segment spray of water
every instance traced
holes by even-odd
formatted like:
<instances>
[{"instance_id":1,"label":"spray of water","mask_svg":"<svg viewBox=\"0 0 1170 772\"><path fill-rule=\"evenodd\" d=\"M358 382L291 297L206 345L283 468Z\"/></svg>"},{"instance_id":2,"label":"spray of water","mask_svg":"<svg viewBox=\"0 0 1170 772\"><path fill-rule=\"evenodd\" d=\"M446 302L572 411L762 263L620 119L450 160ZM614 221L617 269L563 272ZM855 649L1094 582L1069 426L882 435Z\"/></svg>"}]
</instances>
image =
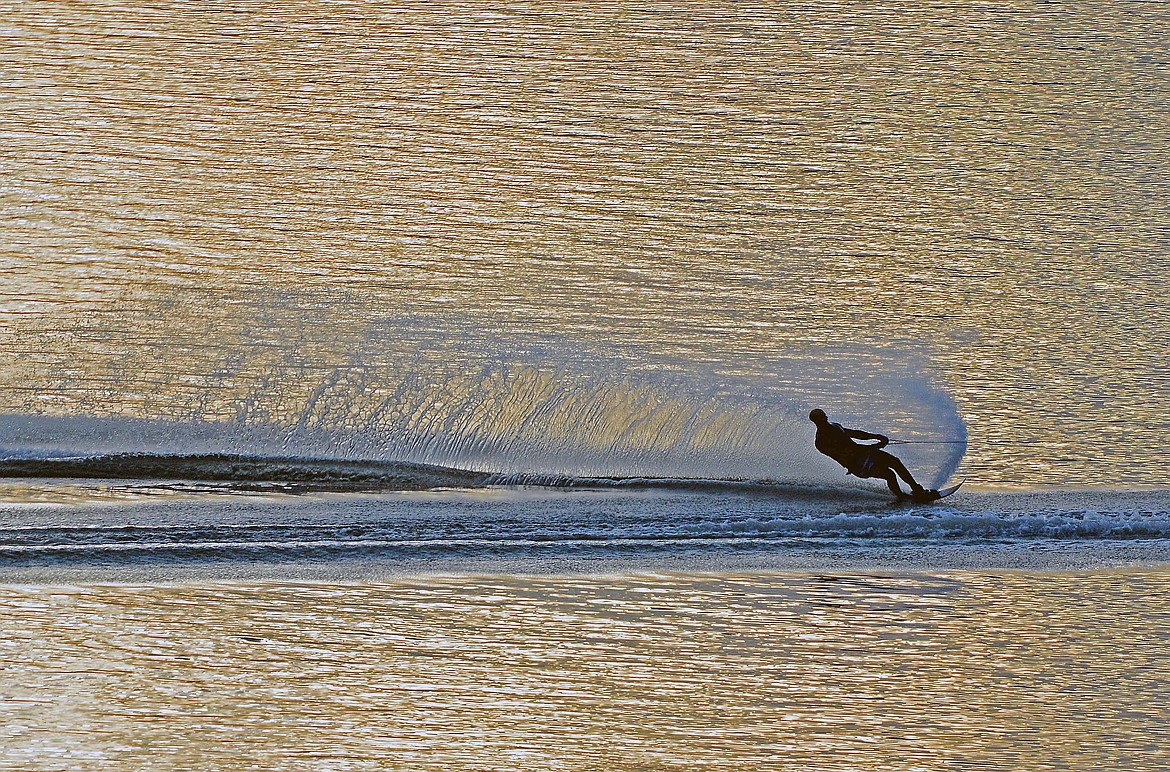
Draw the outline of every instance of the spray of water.
<instances>
[{"instance_id":1,"label":"spray of water","mask_svg":"<svg viewBox=\"0 0 1170 772\"><path fill-rule=\"evenodd\" d=\"M953 401L924 375L926 361L872 357L868 351L810 350L784 360L753 359L751 369L706 366L546 336L522 335L450 317L401 316L316 328L272 316L281 306L269 299L248 323L214 331L200 361L123 350L103 358L91 352L73 352L87 367L52 370L26 391L30 399L0 419L0 444L10 453L222 453L399 460L505 472L624 476L665 476L777 480L828 485L848 484L839 466L813 452L807 409L820 405L844 423L909 439L966 439L965 428ZM897 453L936 486L955 471L966 445L902 446Z\"/></svg>"}]
</instances>

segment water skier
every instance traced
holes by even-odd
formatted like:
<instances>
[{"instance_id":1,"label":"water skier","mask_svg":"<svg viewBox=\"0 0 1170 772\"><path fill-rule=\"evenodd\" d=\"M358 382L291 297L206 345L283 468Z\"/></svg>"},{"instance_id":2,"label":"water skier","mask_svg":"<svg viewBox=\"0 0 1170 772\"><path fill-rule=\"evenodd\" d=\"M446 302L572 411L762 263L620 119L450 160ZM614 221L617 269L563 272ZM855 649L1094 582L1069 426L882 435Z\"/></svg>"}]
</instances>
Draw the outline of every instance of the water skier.
<instances>
[{"instance_id":1,"label":"water skier","mask_svg":"<svg viewBox=\"0 0 1170 772\"><path fill-rule=\"evenodd\" d=\"M861 478L879 478L885 480L891 492L900 499L911 498L917 501L932 501L940 497L939 491L927 489L916 482L903 463L896 457L881 449L889 444L889 438L883 435L843 427L841 424L830 422L822 409L814 409L809 414L809 419L817 426L815 444L817 450L845 467L848 473ZM911 491L908 495L902 491L898 483L899 477L909 485ZM871 444L856 443L853 439L878 441Z\"/></svg>"}]
</instances>

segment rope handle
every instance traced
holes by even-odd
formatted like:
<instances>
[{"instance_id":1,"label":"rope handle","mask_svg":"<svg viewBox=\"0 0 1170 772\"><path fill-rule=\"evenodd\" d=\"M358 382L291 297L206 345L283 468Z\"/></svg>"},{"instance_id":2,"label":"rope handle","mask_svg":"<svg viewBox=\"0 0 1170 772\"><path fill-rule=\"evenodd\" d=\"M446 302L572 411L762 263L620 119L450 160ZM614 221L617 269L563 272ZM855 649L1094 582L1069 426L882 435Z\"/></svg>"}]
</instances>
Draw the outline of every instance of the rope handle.
<instances>
[{"instance_id":1,"label":"rope handle","mask_svg":"<svg viewBox=\"0 0 1170 772\"><path fill-rule=\"evenodd\" d=\"M890 440L889 444L893 445L908 444L963 444L967 442L965 440L935 441L918 441L896 440Z\"/></svg>"}]
</instances>

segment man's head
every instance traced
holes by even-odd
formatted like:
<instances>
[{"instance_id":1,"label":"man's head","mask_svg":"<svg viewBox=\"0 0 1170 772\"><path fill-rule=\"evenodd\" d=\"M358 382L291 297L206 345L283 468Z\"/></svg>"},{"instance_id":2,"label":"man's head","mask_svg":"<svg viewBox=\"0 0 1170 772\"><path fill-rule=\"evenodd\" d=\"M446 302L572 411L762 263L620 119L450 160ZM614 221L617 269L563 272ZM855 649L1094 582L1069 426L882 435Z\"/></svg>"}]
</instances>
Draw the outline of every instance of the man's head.
<instances>
[{"instance_id":1,"label":"man's head","mask_svg":"<svg viewBox=\"0 0 1170 772\"><path fill-rule=\"evenodd\" d=\"M814 423L819 425L828 421L826 413L823 410L819 409L813 409L809 414L809 419Z\"/></svg>"}]
</instances>

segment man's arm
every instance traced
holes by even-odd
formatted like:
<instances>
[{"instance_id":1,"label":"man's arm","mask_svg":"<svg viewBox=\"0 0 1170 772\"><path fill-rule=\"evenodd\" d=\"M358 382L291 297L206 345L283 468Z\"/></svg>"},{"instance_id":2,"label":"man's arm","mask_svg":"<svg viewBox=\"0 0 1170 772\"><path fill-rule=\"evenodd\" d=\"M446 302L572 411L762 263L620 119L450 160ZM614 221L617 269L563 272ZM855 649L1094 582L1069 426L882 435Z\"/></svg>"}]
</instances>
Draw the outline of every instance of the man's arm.
<instances>
[{"instance_id":1,"label":"man's arm","mask_svg":"<svg viewBox=\"0 0 1170 772\"><path fill-rule=\"evenodd\" d=\"M889 444L890 439L884 435L867 432L855 429L845 428L844 430L847 435L852 438L866 440L879 440L873 447L882 448Z\"/></svg>"}]
</instances>

